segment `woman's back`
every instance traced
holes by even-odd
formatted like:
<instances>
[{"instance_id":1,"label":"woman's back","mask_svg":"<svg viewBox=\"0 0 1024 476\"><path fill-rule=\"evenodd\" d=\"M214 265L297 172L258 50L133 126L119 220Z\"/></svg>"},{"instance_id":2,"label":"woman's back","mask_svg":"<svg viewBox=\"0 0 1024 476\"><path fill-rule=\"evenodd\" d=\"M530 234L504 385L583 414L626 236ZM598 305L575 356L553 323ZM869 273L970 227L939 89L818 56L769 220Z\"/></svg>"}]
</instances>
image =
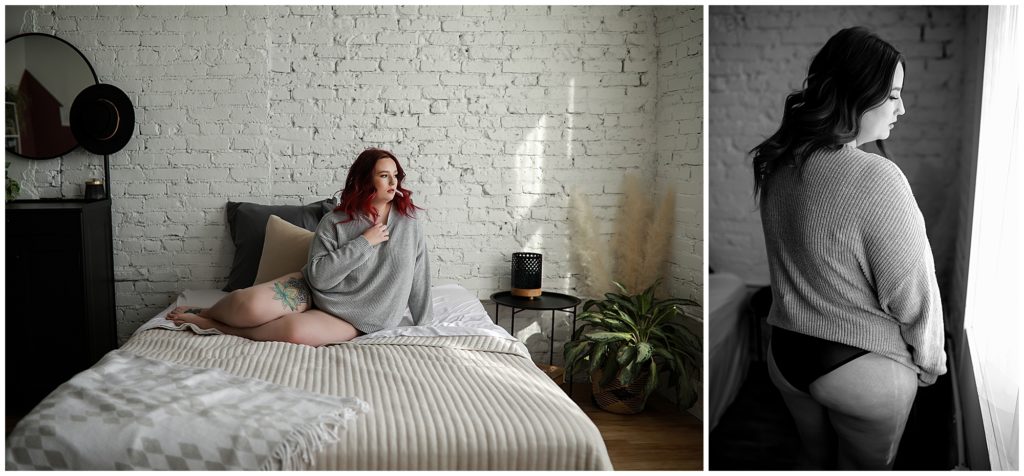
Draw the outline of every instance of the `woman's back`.
<instances>
[{"instance_id":1,"label":"woman's back","mask_svg":"<svg viewBox=\"0 0 1024 476\"><path fill-rule=\"evenodd\" d=\"M941 336L942 319L930 248L924 230L924 223L905 177L895 164L882 157L850 147L833 150L820 150L811 155L800 172L796 167L782 167L770 176L761 201L761 213L775 298L768 322L772 325L879 353L917 370L915 363L926 363L926 375L943 368L942 347L922 346L914 357L906 342L935 342L920 335L903 336L904 331Z\"/></svg>"},{"instance_id":2,"label":"woman's back","mask_svg":"<svg viewBox=\"0 0 1024 476\"><path fill-rule=\"evenodd\" d=\"M866 170L878 166L877 161L886 159L848 148L837 151L820 151L812 155L801 173L794 167L781 167L771 178L761 204L762 223L774 270L788 270L779 278L790 285L807 300L806 305L825 315L833 314L834 308L852 307L868 311L863 304L865 295L873 286L869 276L850 272L863 269L863 241L860 236L862 210L867 204L864 195Z\"/></svg>"}]
</instances>

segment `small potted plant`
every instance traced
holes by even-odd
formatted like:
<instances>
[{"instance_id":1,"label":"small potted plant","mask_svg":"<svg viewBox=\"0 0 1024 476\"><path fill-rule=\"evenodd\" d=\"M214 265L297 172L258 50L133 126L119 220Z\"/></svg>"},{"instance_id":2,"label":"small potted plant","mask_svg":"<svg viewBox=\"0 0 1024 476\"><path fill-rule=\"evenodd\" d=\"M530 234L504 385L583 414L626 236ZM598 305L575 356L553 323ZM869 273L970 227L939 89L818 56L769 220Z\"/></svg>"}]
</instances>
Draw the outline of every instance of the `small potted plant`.
<instances>
[{"instance_id":1,"label":"small potted plant","mask_svg":"<svg viewBox=\"0 0 1024 476\"><path fill-rule=\"evenodd\" d=\"M566 374L570 376L575 368L584 367L593 387L593 393L599 407L610 412L628 414L642 411L648 398L657 387L662 374L668 378L668 386L675 389L677 406L688 409L696 402L697 394L691 379L699 374L701 364L702 340L675 318L684 316L683 306L700 306L697 302L687 299L672 298L659 300L653 296L657 282L639 294L631 295L618 283L614 283L622 293L607 293L604 300L587 300L578 319L583 322L565 347Z\"/></svg>"}]
</instances>

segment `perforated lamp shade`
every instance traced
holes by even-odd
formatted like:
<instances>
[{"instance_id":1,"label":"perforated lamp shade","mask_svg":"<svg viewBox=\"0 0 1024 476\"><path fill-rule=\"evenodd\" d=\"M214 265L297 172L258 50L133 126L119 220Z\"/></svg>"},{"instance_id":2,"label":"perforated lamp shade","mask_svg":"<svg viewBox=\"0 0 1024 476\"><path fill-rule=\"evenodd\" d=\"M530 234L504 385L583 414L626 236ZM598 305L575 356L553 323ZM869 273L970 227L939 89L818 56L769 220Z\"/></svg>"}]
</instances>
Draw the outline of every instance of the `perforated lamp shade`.
<instances>
[{"instance_id":1,"label":"perforated lamp shade","mask_svg":"<svg viewBox=\"0 0 1024 476\"><path fill-rule=\"evenodd\" d=\"M521 252L512 254L512 264L511 277L512 285L511 294L515 296L533 298L541 295L542 255L537 253Z\"/></svg>"}]
</instances>

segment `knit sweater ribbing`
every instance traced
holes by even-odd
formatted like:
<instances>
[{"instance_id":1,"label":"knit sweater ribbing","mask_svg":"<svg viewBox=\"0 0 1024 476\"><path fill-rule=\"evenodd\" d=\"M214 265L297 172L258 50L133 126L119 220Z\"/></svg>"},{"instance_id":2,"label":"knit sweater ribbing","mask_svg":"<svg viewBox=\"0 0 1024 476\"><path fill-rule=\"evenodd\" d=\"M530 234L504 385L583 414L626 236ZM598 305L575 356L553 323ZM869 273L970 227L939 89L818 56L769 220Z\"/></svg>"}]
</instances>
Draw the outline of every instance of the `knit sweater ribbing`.
<instances>
[{"instance_id":1,"label":"knit sweater ribbing","mask_svg":"<svg viewBox=\"0 0 1024 476\"><path fill-rule=\"evenodd\" d=\"M387 222L390 239L373 246L361 235L373 224L367 218L359 218L346 222L347 214L343 212L327 213L318 225L310 249L308 263L302 270L317 308L343 319L365 333L396 327L408 306L416 325L428 325L433 319L429 260L424 235L419 220L403 216L392 207Z\"/></svg>"},{"instance_id":2,"label":"knit sweater ribbing","mask_svg":"<svg viewBox=\"0 0 1024 476\"><path fill-rule=\"evenodd\" d=\"M916 371L921 382L929 385L946 372L941 304L934 269L934 262L923 219L906 178L894 163L879 156L848 147L833 151L824 149L809 156L801 174L795 167L782 167L769 178L760 208L773 290L773 301L768 320L769 324L828 340L844 343L886 356Z\"/></svg>"}]
</instances>

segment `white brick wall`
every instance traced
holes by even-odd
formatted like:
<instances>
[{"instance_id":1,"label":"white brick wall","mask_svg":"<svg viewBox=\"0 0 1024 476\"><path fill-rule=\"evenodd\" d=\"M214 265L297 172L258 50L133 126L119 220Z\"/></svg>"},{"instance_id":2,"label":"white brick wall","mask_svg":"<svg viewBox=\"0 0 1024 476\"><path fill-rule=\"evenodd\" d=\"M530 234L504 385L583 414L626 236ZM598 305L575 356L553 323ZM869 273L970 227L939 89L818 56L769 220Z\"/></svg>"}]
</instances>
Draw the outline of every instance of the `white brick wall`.
<instances>
[{"instance_id":1,"label":"white brick wall","mask_svg":"<svg viewBox=\"0 0 1024 476\"><path fill-rule=\"evenodd\" d=\"M669 266L670 272L669 291L674 296L690 298L702 303L703 285L703 144L702 140L703 112L703 9L680 10L672 7L656 7L658 44L658 89L656 121L657 126L656 157L657 189L662 193L669 186L674 187L676 195L676 224Z\"/></svg>"},{"instance_id":2,"label":"white brick wall","mask_svg":"<svg viewBox=\"0 0 1024 476\"><path fill-rule=\"evenodd\" d=\"M703 302L703 202L704 198L703 189L703 9L695 9L684 11L669 7L655 7L658 38L658 92L656 118L657 129L656 154L656 188L663 193L668 186L674 187L676 204L676 222L670 256L668 289L671 295ZM689 411L698 418L703 418L702 377L697 383L698 402ZM686 321L687 327L697 334L702 336L702 326L694 321ZM662 395L674 400L674 393L663 383L660 388Z\"/></svg>"},{"instance_id":3,"label":"white brick wall","mask_svg":"<svg viewBox=\"0 0 1024 476\"><path fill-rule=\"evenodd\" d=\"M576 185L591 196L598 218L613 219L622 172L639 170L649 176L680 177L681 253L673 254L673 289L700 294L688 256L700 246L699 181L699 133L694 139L690 126L699 120L699 72L688 63L702 42L690 23L700 21L700 8L669 7L477 6L239 6L62 6L29 8L28 22L16 28L54 33L82 49L102 80L124 89L136 104L137 133L125 150L111 157L118 331L122 340L186 288L216 288L224 285L234 251L226 228L224 205L229 200L292 205L328 197L340 188L349 164L365 147L378 146L395 151L409 175L408 185L424 208L435 282L459 282L485 300L492 292L509 288L510 253L525 250L544 253L544 289L574 293L576 278L568 265L567 190ZM30 197L81 197L84 179L100 175L101 160L79 151L59 160L32 162L16 159L13 167ZM535 347L546 353L547 334L523 335ZM681 123L678 131L654 127L659 116ZM662 17L686 31L682 37L656 21ZM659 86L660 79L683 81L682 90ZM659 61L660 53L680 60Z\"/></svg>"},{"instance_id":4,"label":"white brick wall","mask_svg":"<svg viewBox=\"0 0 1024 476\"><path fill-rule=\"evenodd\" d=\"M958 189L961 159L964 52L964 7L813 7L793 7L709 7L709 255L709 265L719 271L735 272L751 284L766 285L769 280L761 225L752 194L752 176L748 151L777 130L786 94L800 87L812 57L830 36L842 28L857 25L868 27L905 54L907 65L903 96L907 111L886 144L891 157L907 175L923 213L934 254L940 287L946 295L952 247L955 240L959 202L963 197L949 191Z\"/></svg>"}]
</instances>

